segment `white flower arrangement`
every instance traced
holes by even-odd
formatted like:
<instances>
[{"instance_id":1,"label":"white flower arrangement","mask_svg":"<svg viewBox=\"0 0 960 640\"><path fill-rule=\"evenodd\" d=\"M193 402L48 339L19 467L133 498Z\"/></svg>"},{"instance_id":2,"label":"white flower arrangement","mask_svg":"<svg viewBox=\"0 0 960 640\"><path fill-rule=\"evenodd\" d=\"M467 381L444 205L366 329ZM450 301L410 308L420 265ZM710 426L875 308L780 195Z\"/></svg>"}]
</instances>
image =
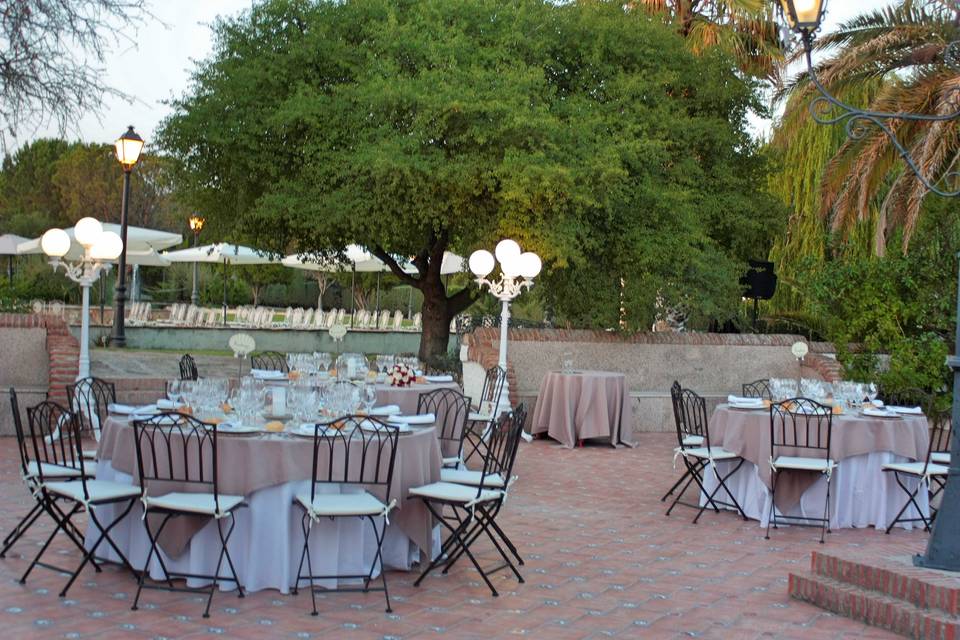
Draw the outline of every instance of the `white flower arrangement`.
<instances>
[{"instance_id":1,"label":"white flower arrangement","mask_svg":"<svg viewBox=\"0 0 960 640\"><path fill-rule=\"evenodd\" d=\"M387 380L391 386L402 387L410 386L416 378L415 370L404 364L395 364L387 375Z\"/></svg>"}]
</instances>

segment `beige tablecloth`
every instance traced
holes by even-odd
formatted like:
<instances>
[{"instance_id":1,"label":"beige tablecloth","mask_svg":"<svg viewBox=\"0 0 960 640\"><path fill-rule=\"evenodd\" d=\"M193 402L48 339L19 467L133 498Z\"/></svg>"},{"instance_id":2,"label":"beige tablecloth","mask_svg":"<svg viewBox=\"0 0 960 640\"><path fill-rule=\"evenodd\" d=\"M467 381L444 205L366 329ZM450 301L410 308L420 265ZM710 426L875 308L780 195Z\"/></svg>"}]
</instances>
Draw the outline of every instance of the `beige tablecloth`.
<instances>
[{"instance_id":1,"label":"beige tablecloth","mask_svg":"<svg viewBox=\"0 0 960 640\"><path fill-rule=\"evenodd\" d=\"M447 383L436 383L414 384L408 387L395 387L388 384L376 384L377 406L396 404L403 415L413 415L417 413L417 407L420 394L442 388L461 389L454 381Z\"/></svg>"},{"instance_id":2,"label":"beige tablecloth","mask_svg":"<svg viewBox=\"0 0 960 640\"><path fill-rule=\"evenodd\" d=\"M595 438L603 438L615 447L621 444L633 446L632 437L633 416L623 374L599 371L579 371L572 373L548 372L541 384L533 417L531 433L536 434L545 432L568 448L574 447L578 441Z\"/></svg>"},{"instance_id":3,"label":"beige tablecloth","mask_svg":"<svg viewBox=\"0 0 960 640\"><path fill-rule=\"evenodd\" d=\"M219 489L220 493L246 496L260 489L287 482L310 479L312 474L313 452L312 439L279 434L249 435L230 435L218 434ZM430 427L399 436L390 496L378 497L397 500L397 507L390 515L390 526L397 526L430 558L433 524L432 517L420 500L406 500L408 489L438 481L442 462L439 442L434 428ZM133 476L136 484L139 476L132 424L122 417L111 416L102 432L98 453L100 460L109 462L114 469ZM175 557L184 549L191 536L205 524L206 518L180 518L169 523L160 542L167 553ZM321 476L327 460L321 459Z\"/></svg>"},{"instance_id":4,"label":"beige tablecloth","mask_svg":"<svg viewBox=\"0 0 960 640\"><path fill-rule=\"evenodd\" d=\"M877 418L849 413L833 416L830 456L835 462L854 456L881 451L889 452L915 460L922 460L926 455L929 439L928 424L925 416L906 416L899 418ZM720 446L739 455L756 466L759 477L768 488L772 487L770 424L770 410L735 410L722 403L714 411L709 424L711 445ZM783 472L777 484L776 507L784 513L798 504L804 491L818 479L819 473L789 470ZM781 451L778 455L791 455L790 451ZM810 455L802 452L794 455Z\"/></svg>"}]
</instances>

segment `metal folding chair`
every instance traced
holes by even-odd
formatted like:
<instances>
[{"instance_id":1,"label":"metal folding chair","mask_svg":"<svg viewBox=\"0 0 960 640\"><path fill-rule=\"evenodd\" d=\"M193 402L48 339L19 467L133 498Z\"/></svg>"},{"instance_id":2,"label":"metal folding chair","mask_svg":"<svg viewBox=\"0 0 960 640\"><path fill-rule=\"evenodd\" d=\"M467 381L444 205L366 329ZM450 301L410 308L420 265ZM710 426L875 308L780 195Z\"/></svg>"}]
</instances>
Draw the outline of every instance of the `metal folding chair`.
<instances>
[{"instance_id":1,"label":"metal folding chair","mask_svg":"<svg viewBox=\"0 0 960 640\"><path fill-rule=\"evenodd\" d=\"M417 414L433 413L436 418L435 426L441 446L442 461L443 467L456 467L462 464L463 458L464 439L467 431L467 421L470 411L470 398L463 395L459 390L448 388L441 388L422 393L418 397Z\"/></svg>"},{"instance_id":2,"label":"metal folding chair","mask_svg":"<svg viewBox=\"0 0 960 640\"><path fill-rule=\"evenodd\" d=\"M491 532L492 522L506 498L510 477L508 477L519 444L521 423L511 414L505 413L491 425L483 466L476 486L442 481L411 489L409 499L420 498L436 519L449 533L438 555L424 570L414 583L416 587L436 568L443 564L445 574L462 555L466 555L486 583L493 596L498 596L498 592L490 580L490 574L508 567L521 584L525 581L497 539L505 540L506 536L498 528ZM484 533L503 559L503 564L485 570L471 551L471 546ZM452 518L445 518L442 511L446 508L453 512Z\"/></svg>"},{"instance_id":3,"label":"metal folding chair","mask_svg":"<svg viewBox=\"0 0 960 640\"><path fill-rule=\"evenodd\" d=\"M813 526L819 521L821 528L821 545L825 540L825 533L830 531L830 482L836 463L831 457L832 421L832 407L817 402L811 399L799 397L772 404L770 408L770 434L771 449L770 462L773 478L770 513L765 538L769 539L770 526L776 529L779 521L798 526ZM823 518L777 515L775 500L777 484L784 472L797 473L817 473L825 475L827 486Z\"/></svg>"},{"instance_id":4,"label":"metal folding chair","mask_svg":"<svg viewBox=\"0 0 960 640\"><path fill-rule=\"evenodd\" d=\"M383 591L388 614L391 610L385 570L382 565L382 546L389 513L397 502L390 495L399 430L372 417L346 416L334 421L314 425L312 482L310 492L297 495L293 503L303 511L302 524L304 543L293 593L298 593L300 581L309 580L313 615L317 616L315 580L363 580L363 587L340 587L323 590L329 592L356 592ZM375 557L366 574L339 575L315 575L309 547L310 535L314 525L322 518L336 519L345 517L366 519L372 527L377 545ZM371 589L370 584L379 565L382 587ZM341 493L318 492L319 487L338 485ZM305 560L308 574L303 573ZM348 488L360 491L343 492ZM377 520L383 522L378 530Z\"/></svg>"},{"instance_id":5,"label":"metal folding chair","mask_svg":"<svg viewBox=\"0 0 960 640\"><path fill-rule=\"evenodd\" d=\"M0 550L0 558L4 558L10 549L48 509L56 510L58 518L62 518L66 515L60 510L55 497L49 505L44 504L44 494L39 490L38 463L31 459L30 447L23 428L16 391L11 386L9 393L20 462L21 478L35 503L28 512L3 540ZM70 480L78 478L81 472L77 469L47 465L45 471L49 479ZM74 544L83 552L83 534L70 522L65 527L65 532Z\"/></svg>"},{"instance_id":6,"label":"metal folding chair","mask_svg":"<svg viewBox=\"0 0 960 640\"><path fill-rule=\"evenodd\" d=\"M719 513L719 506L734 508L745 521L746 515L725 482L741 468L744 461L740 456L719 446L711 445L705 400L692 390L684 389L675 381L671 389L678 441L675 456L683 461L686 471L661 500L664 500L683 484L667 511L665 515L669 516L677 504L698 509L694 524L708 507ZM683 502L682 497L691 483L695 483L699 490L697 495L706 497L704 504ZM712 492L708 492L703 483L703 472L707 469L712 470L718 483ZM736 462L732 469L721 475L716 466L717 462ZM722 488L727 495L729 502L718 499L717 495Z\"/></svg>"},{"instance_id":7,"label":"metal folding chair","mask_svg":"<svg viewBox=\"0 0 960 640\"><path fill-rule=\"evenodd\" d=\"M219 490L217 432L216 424L206 424L192 416L173 412L165 412L146 419L133 421L140 488L144 511L143 523L150 541L150 547L143 571L139 574L138 585L132 608L137 610L142 589L150 589L207 594L203 617L207 619L218 581L236 582L239 597L244 598L244 592L228 550L228 543L236 523L236 510L247 506L242 496L221 494ZM206 516L215 520L221 544L215 571L211 574L172 572L167 569L158 546L158 541L172 517ZM166 584L148 584L146 580L154 554L158 559ZM173 579L210 580L210 588L174 587ZM150 515L162 516L159 526L153 531L150 525ZM230 570L230 576L221 576L220 571L225 559ZM222 522L229 518L230 528L224 533ZM153 490L154 486L164 492L158 495Z\"/></svg>"},{"instance_id":8,"label":"metal folding chair","mask_svg":"<svg viewBox=\"0 0 960 640\"><path fill-rule=\"evenodd\" d=\"M926 458L922 461L895 463L887 463L882 466L883 472L893 472L898 485L907 496L907 500L884 532L889 534L893 527L900 522L923 522L924 530L929 532L936 513L933 503L944 489L949 472L951 437L951 414L947 413L936 416L930 431L930 438ZM928 490L928 503L932 514L929 518L925 517L916 499L922 489ZM916 518L903 518L904 513L912 505L920 516ZM908 478L914 480L914 488L909 488L905 482Z\"/></svg>"},{"instance_id":9,"label":"metal folding chair","mask_svg":"<svg viewBox=\"0 0 960 640\"><path fill-rule=\"evenodd\" d=\"M109 533L129 512L140 491L136 486L116 482L93 479L86 473L81 448L81 431L76 415L54 402L45 401L27 410L34 456L37 467L37 481L45 510L58 523L20 580L22 585L36 565L71 575L59 595L63 598L88 562L96 566L95 552L105 540L119 556L123 565L134 574L136 573L122 552L111 538ZM100 533L89 550L81 546L83 560L73 573L45 562L41 558L58 532L62 530L73 539L69 528L75 515L82 511L86 512L90 522ZM103 505L125 504L125 508L105 528L96 515L96 508ZM50 507L54 499L74 504L66 514ZM62 480L60 473L78 468L80 474L76 479ZM48 472L53 468L53 476Z\"/></svg>"},{"instance_id":10,"label":"metal folding chair","mask_svg":"<svg viewBox=\"0 0 960 640\"><path fill-rule=\"evenodd\" d=\"M90 435L99 443L101 429L108 417L109 405L116 402L115 385L111 382L95 377L88 377L77 381L73 384L66 387L67 396L71 404L71 409L77 416L81 426L81 432ZM83 457L88 460L96 460L97 454L96 450L83 450Z\"/></svg>"},{"instance_id":11,"label":"metal folding chair","mask_svg":"<svg viewBox=\"0 0 960 640\"><path fill-rule=\"evenodd\" d=\"M279 371L286 373L290 370L285 355L275 351L265 351L250 356L251 369Z\"/></svg>"}]
</instances>

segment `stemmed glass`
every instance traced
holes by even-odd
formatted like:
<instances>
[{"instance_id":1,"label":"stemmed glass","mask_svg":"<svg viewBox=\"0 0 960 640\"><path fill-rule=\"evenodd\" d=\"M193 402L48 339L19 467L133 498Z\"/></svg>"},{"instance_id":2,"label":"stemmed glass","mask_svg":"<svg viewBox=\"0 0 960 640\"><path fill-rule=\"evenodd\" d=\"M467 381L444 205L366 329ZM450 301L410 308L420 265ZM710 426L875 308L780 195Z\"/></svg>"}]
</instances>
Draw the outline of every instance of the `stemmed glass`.
<instances>
[{"instance_id":1,"label":"stemmed glass","mask_svg":"<svg viewBox=\"0 0 960 640\"><path fill-rule=\"evenodd\" d=\"M174 404L178 404L181 396L181 379L169 379L166 383L166 394L168 399Z\"/></svg>"},{"instance_id":2,"label":"stemmed glass","mask_svg":"<svg viewBox=\"0 0 960 640\"><path fill-rule=\"evenodd\" d=\"M874 403L878 394L878 385L874 382L868 382L865 386L866 394L871 403Z\"/></svg>"},{"instance_id":3,"label":"stemmed glass","mask_svg":"<svg viewBox=\"0 0 960 640\"><path fill-rule=\"evenodd\" d=\"M365 383L362 389L361 399L366 415L370 415L372 409L376 402L376 388L373 384Z\"/></svg>"}]
</instances>

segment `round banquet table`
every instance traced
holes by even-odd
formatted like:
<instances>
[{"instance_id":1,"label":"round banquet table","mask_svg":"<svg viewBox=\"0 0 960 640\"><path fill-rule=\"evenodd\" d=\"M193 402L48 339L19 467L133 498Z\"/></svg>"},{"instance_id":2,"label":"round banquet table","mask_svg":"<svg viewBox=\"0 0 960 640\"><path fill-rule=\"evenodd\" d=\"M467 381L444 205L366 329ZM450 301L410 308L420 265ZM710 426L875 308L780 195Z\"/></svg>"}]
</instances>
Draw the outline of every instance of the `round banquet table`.
<instances>
[{"instance_id":1,"label":"round banquet table","mask_svg":"<svg viewBox=\"0 0 960 640\"><path fill-rule=\"evenodd\" d=\"M830 455L838 464L831 477L831 528L870 527L885 528L908 499L891 473L882 471L882 464L925 459L929 438L927 419L921 415L907 415L896 418L871 417L852 412L833 416ZM769 410L739 410L722 403L714 410L709 425L711 446L720 446L741 456L745 462L738 472L726 480L726 484L748 517L758 520L766 527L771 503L770 490L772 483ZM820 473L782 471L777 487L776 506L778 514L822 517L827 479ZM704 473L704 487L710 492L717 486L716 475L708 469ZM736 462L717 462L717 472L723 477ZM926 492L920 491L916 501L925 512L929 509ZM911 506L903 517L919 517ZM908 530L913 523L901 523ZM717 497L723 499L722 490Z\"/></svg>"},{"instance_id":2,"label":"round banquet table","mask_svg":"<svg viewBox=\"0 0 960 640\"><path fill-rule=\"evenodd\" d=\"M235 530L228 545L243 587L250 591L271 588L287 593L295 578L303 544L300 510L293 505L294 496L310 490L313 458L312 438L266 433L257 435L218 434L219 490L222 494L244 495L249 508L237 510ZM396 499L396 507L389 513L383 548L383 565L389 568L408 570L423 552L428 558L438 548L433 518L419 500L406 500L409 488L439 481L441 462L440 443L432 426L399 435L390 499ZM333 520L323 519L314 524L310 546L316 575L365 573L375 557L376 543L370 522L359 518L341 518ZM185 516L170 521L158 543L169 571L213 573L220 545L215 523L208 518ZM97 478L138 484L133 428L126 416L110 416L102 432L98 452ZM142 520L140 503L110 534L135 567L142 567L149 551L149 542ZM150 576L162 580L163 573L158 559L151 560ZM105 545L97 552L112 560L120 560ZM346 492L354 489L319 485L318 490ZM113 507L105 504L103 520L111 520ZM232 583L224 582L223 589L235 587ZM332 582L317 581L319 585L332 586Z\"/></svg>"},{"instance_id":3,"label":"round banquet table","mask_svg":"<svg viewBox=\"0 0 960 640\"><path fill-rule=\"evenodd\" d=\"M442 388L451 388L459 391L460 387L454 382L443 382L439 383L415 383L407 387L398 387L383 383L375 384L377 406L396 405L400 408L400 412L405 415L412 415L417 413L417 407L420 394Z\"/></svg>"},{"instance_id":4,"label":"round banquet table","mask_svg":"<svg viewBox=\"0 0 960 640\"><path fill-rule=\"evenodd\" d=\"M547 373L541 383L532 423L531 434L545 433L568 448L573 448L578 441L601 437L615 447L622 444L632 446L632 412L624 374L601 371L577 371L569 373L553 371Z\"/></svg>"}]
</instances>

